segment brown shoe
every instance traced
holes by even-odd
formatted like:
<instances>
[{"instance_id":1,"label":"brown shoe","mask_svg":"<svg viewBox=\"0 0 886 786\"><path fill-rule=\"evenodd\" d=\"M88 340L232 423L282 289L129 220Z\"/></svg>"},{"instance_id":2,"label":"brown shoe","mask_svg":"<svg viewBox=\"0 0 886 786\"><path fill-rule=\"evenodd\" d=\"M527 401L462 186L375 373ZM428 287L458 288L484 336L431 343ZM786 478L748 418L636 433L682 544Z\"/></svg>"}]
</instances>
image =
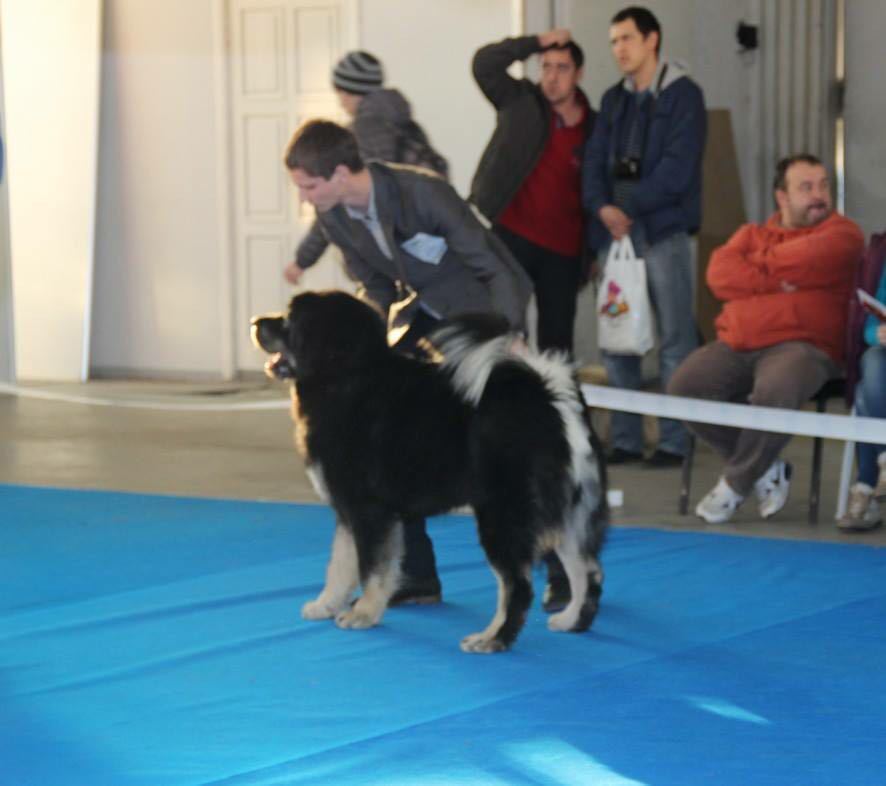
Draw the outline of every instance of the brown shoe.
<instances>
[{"instance_id":1,"label":"brown shoe","mask_svg":"<svg viewBox=\"0 0 886 786\"><path fill-rule=\"evenodd\" d=\"M442 600L442 589L438 578L434 577L430 579L418 580L413 580L406 578L403 584L391 597L388 603L389 607L408 604L423 605L439 604Z\"/></svg>"},{"instance_id":2,"label":"brown shoe","mask_svg":"<svg viewBox=\"0 0 886 786\"><path fill-rule=\"evenodd\" d=\"M878 456L879 472L878 481L874 489L873 494L875 500L880 503L886 503L886 450Z\"/></svg>"},{"instance_id":3,"label":"brown shoe","mask_svg":"<svg viewBox=\"0 0 886 786\"><path fill-rule=\"evenodd\" d=\"M877 501L873 497L873 490L866 483L857 482L850 489L846 512L837 520L837 526L841 531L859 532L872 530L882 525Z\"/></svg>"}]
</instances>

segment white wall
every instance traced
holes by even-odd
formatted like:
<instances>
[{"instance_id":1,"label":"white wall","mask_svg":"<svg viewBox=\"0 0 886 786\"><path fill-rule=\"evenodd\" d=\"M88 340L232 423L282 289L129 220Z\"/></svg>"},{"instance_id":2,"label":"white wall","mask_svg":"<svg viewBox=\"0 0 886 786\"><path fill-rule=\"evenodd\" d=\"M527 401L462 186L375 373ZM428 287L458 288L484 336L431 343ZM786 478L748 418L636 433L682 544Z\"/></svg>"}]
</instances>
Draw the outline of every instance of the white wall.
<instances>
[{"instance_id":1,"label":"white wall","mask_svg":"<svg viewBox=\"0 0 886 786\"><path fill-rule=\"evenodd\" d=\"M9 185L13 288L15 308L15 353L18 377L77 380L85 377L94 237L99 51L101 4L99 0L80 0L76 4L57 0L3 0L2 22Z\"/></svg>"},{"instance_id":2,"label":"white wall","mask_svg":"<svg viewBox=\"0 0 886 786\"><path fill-rule=\"evenodd\" d=\"M883 88L881 67L886 33L886 6L878 0L854 0L846 3L847 40L846 57L846 103L845 112L846 134L846 215L859 223L868 238L871 232L886 232L886 145L883 140L886 127L886 92Z\"/></svg>"},{"instance_id":3,"label":"white wall","mask_svg":"<svg viewBox=\"0 0 886 786\"><path fill-rule=\"evenodd\" d=\"M9 234L7 160L6 162L6 136L4 119L5 109L3 98L2 45L0 42L0 148L0 212L0 382L12 382L15 376L13 330L13 304Z\"/></svg>"},{"instance_id":4,"label":"white wall","mask_svg":"<svg viewBox=\"0 0 886 786\"><path fill-rule=\"evenodd\" d=\"M105 0L106 13L103 45L101 135L92 370L95 374L130 373L138 375L220 376L222 365L222 321L219 201L215 77L213 55L214 0Z\"/></svg>"},{"instance_id":5,"label":"white wall","mask_svg":"<svg viewBox=\"0 0 886 786\"><path fill-rule=\"evenodd\" d=\"M470 65L474 52L482 45L512 34L511 1L505 0L361 0L360 46L378 56L384 62L388 84L401 90L412 104L414 116L427 130L433 143L450 161L453 183L460 193L467 195L474 169L494 127L494 111L476 86L471 75Z\"/></svg>"}]
</instances>

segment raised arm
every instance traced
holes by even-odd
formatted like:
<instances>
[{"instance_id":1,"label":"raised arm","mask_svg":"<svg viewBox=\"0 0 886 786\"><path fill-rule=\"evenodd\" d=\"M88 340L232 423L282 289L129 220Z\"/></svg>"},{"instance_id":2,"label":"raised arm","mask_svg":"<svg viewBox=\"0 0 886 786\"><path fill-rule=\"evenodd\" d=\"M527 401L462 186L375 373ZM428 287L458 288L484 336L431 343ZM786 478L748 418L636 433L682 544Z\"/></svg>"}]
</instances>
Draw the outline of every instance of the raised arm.
<instances>
[{"instance_id":1,"label":"raised arm","mask_svg":"<svg viewBox=\"0 0 886 786\"><path fill-rule=\"evenodd\" d=\"M514 100L531 88L531 81L514 79L506 70L513 62L525 60L533 54L542 51L541 36L532 35L515 38L507 38L501 41L489 44L481 48L475 53L472 63L472 73L477 84L488 100L498 109Z\"/></svg>"}]
</instances>

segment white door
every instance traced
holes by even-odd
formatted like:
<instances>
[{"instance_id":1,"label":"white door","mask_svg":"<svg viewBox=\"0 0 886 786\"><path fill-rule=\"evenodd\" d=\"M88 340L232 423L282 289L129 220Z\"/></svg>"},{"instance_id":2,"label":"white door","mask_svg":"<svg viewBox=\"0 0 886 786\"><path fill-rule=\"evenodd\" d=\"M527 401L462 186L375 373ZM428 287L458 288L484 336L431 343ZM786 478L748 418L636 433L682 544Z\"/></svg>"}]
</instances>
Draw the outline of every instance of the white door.
<instances>
[{"instance_id":1,"label":"white door","mask_svg":"<svg viewBox=\"0 0 886 786\"><path fill-rule=\"evenodd\" d=\"M233 211L235 337L236 366L238 370L258 370L266 359L251 346L248 327L251 315L283 310L294 289L283 279L282 271L293 258L293 250L313 221L313 208L300 205L282 162L286 145L301 121L317 117L346 122L331 86L331 71L336 61L347 50L355 47L356 0L230 0L229 5L231 118ZM340 266L337 252L333 249L301 279L307 288L353 288Z\"/></svg>"}]
</instances>

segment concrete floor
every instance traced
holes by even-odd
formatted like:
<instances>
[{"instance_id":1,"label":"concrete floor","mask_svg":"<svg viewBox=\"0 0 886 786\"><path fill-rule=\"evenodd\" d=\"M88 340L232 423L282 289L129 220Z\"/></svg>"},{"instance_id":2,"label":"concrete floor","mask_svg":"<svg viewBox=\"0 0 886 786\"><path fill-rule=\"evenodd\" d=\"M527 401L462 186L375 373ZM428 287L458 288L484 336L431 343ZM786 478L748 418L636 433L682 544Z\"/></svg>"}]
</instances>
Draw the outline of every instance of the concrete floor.
<instances>
[{"instance_id":1,"label":"concrete floor","mask_svg":"<svg viewBox=\"0 0 886 786\"><path fill-rule=\"evenodd\" d=\"M200 404L218 405L251 402L280 402L280 408L257 411L161 411L135 407L101 406L0 394L0 483L223 498L317 502L292 443L285 385L260 379L240 383L212 385L176 383L97 381L82 385L45 384L25 386L25 390L45 390L57 395L110 399L126 403L149 401L157 405ZM850 536L837 531L833 522L842 443L825 441L820 523L813 527L805 523L812 449L810 438L794 438L785 453L796 469L791 498L783 511L770 522L759 522L753 500L748 501L729 524L715 527L677 513L679 469L654 470L619 466L610 468L610 487L624 491L624 505L613 514L614 525L634 525L786 538L886 545L886 529ZM717 458L702 445L696 456L690 510L717 480L720 468ZM599 425L605 431L605 415L598 412Z\"/></svg>"}]
</instances>

